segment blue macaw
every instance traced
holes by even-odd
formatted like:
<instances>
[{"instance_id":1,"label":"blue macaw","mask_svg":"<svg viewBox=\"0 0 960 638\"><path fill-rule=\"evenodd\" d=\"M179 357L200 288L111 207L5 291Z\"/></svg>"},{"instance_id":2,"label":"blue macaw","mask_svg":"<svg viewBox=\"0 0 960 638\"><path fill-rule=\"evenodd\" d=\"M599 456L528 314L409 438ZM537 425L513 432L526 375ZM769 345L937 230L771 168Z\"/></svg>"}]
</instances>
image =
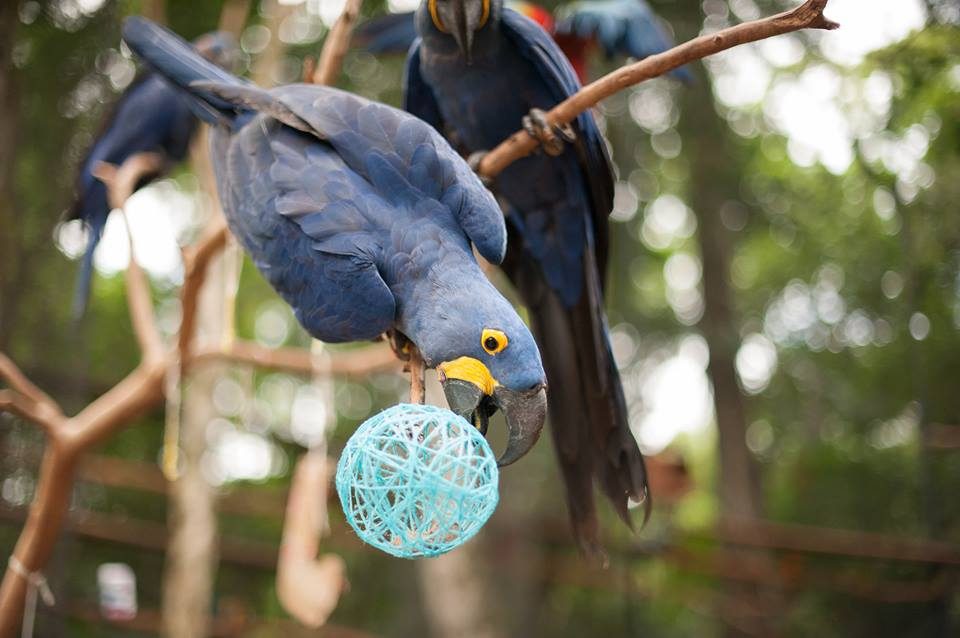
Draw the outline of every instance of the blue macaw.
<instances>
[{"instance_id":1,"label":"blue macaw","mask_svg":"<svg viewBox=\"0 0 960 638\"><path fill-rule=\"evenodd\" d=\"M533 3L515 0L507 0L504 5L535 21L554 38L573 66L582 82L586 82L587 54L595 43L600 45L608 59L618 56L627 56L640 59L662 52L673 46L673 38L645 0L584 0L560 6L554 14ZM418 36L413 12L386 15L367 21L357 29L354 42L375 54L405 54ZM682 67L671 72L673 76L686 82L693 80L689 70Z\"/></svg>"},{"instance_id":2,"label":"blue macaw","mask_svg":"<svg viewBox=\"0 0 960 638\"><path fill-rule=\"evenodd\" d=\"M436 131L408 113L336 89L313 85L290 85L266 91L243 81L204 60L180 38L143 18L128 18L122 31L127 44L161 75L187 91L196 113L214 125L211 146L220 199L229 225L263 275L295 311L297 319L312 336L327 342L367 341L391 330L399 333L417 345L427 365L437 368L450 408L486 431L486 419L498 408L505 412L509 442L498 463L512 464L534 445L542 428L546 410L545 376L536 343L514 308L486 279L471 250L471 243L485 259L500 263L506 250L506 227L496 202L467 165Z\"/></svg>"},{"instance_id":3,"label":"blue macaw","mask_svg":"<svg viewBox=\"0 0 960 638\"><path fill-rule=\"evenodd\" d=\"M82 220L88 229L88 244L82 259L73 308L75 316L82 316L89 297L95 250L102 236L110 210L106 187L93 173L100 161L119 165L131 156L145 152L156 152L162 155L168 168L184 159L197 126L197 120L184 96L159 75L146 73L138 77L122 94L106 117L100 132L81 164L77 180L75 200L64 218ZM206 58L222 66L227 66L236 52L236 45L229 34L215 32L199 37L194 44L198 52ZM141 188L159 175L146 176L137 186Z\"/></svg>"},{"instance_id":4,"label":"blue macaw","mask_svg":"<svg viewBox=\"0 0 960 638\"><path fill-rule=\"evenodd\" d=\"M612 207L614 178L610 159L592 114L585 111L572 124L572 131L551 131L542 114L581 87L570 64L549 35L532 21L502 5L502 0L425 0L415 15L421 38L409 52L404 97L406 108L444 132L465 154L478 155L512 135L520 122L543 142L549 152L520 159L498 176L491 185L504 207L509 229L508 251L503 266L530 311L532 327L540 345L550 386L549 410L553 436L565 482L574 535L586 553L601 553L593 490L594 479L629 526L629 501L644 502L648 516L650 503L644 461L630 427L620 376L612 353L603 306L603 280L607 262L609 212ZM555 144L560 134L575 141L566 146Z\"/></svg>"}]
</instances>

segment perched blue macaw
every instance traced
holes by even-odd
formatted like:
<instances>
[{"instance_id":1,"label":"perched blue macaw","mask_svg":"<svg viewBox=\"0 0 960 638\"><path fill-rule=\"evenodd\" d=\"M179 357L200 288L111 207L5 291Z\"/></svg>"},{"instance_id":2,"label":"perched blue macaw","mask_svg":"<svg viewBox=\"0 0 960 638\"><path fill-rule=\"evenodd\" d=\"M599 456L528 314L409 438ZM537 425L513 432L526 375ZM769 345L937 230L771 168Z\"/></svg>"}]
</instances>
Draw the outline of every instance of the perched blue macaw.
<instances>
[{"instance_id":1,"label":"perched blue macaw","mask_svg":"<svg viewBox=\"0 0 960 638\"><path fill-rule=\"evenodd\" d=\"M587 82L586 70L588 53L598 44L609 59L618 56L627 56L639 59L662 52L673 46L672 37L645 0L584 0L560 6L556 11L556 17L546 9L533 3L516 0L507 0L505 6L522 14L536 22L554 38L575 69L581 82ZM367 21L357 29L354 42L375 54L405 54L418 36L413 12L386 15ZM689 71L682 67L670 73L677 78L688 82L692 79Z\"/></svg>"},{"instance_id":2,"label":"perched blue macaw","mask_svg":"<svg viewBox=\"0 0 960 638\"><path fill-rule=\"evenodd\" d=\"M391 330L401 333L418 347L428 367L437 367L450 407L485 431L486 419L498 408L504 412L509 432L507 448L497 461L510 464L531 449L542 429L546 410L545 376L535 340L510 303L487 281L473 254L471 243L484 258L500 263L506 250L506 228L496 201L463 160L435 130L408 113L331 88L313 85L290 85L266 91L243 81L204 60L179 37L141 17L126 20L122 35L129 46L160 74L187 91L196 113L214 125L211 146L220 198L230 227L267 280L293 308L300 323L313 337L330 342L369 340Z\"/></svg>"},{"instance_id":3,"label":"perched blue macaw","mask_svg":"<svg viewBox=\"0 0 960 638\"><path fill-rule=\"evenodd\" d=\"M405 84L405 107L442 131L466 154L478 154L497 145L515 132L521 121L555 155L537 154L518 160L497 177L491 186L504 206L509 232L509 246L503 267L529 308L533 330L540 345L549 384L549 412L555 444L565 482L574 534L584 552L601 553L593 490L595 479L626 523L630 524L629 501L649 503L645 463L630 428L621 381L611 348L603 306L603 280L607 261L608 219L613 197L613 171L605 143L590 112L579 115L568 132L550 131L541 114L578 90L580 85L569 62L548 34L531 20L502 6L502 0L425 0L415 15L420 38L409 54ZM555 145L559 133L576 140L566 147Z\"/></svg>"},{"instance_id":4,"label":"perched blue macaw","mask_svg":"<svg viewBox=\"0 0 960 638\"><path fill-rule=\"evenodd\" d=\"M102 236L110 210L106 188L102 181L93 175L99 162L120 165L130 157L142 152L155 152L162 155L168 168L185 158L198 123L183 95L159 75L147 73L140 76L124 91L106 117L100 132L81 164L77 180L75 201L64 217L83 220L88 232L88 244L82 259L73 307L75 317L83 314L89 297L94 252ZM236 45L229 34L216 32L202 36L193 43L200 54L221 66L227 66L236 52ZM146 176L137 186L141 188L159 175Z\"/></svg>"}]
</instances>

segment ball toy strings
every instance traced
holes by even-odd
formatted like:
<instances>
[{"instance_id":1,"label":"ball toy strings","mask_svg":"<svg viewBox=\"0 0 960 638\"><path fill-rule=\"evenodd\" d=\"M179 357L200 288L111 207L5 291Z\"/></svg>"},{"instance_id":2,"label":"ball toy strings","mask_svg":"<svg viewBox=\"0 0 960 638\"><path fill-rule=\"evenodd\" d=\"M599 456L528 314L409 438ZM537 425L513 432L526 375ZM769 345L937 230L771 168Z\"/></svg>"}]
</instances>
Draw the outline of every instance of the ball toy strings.
<instances>
[{"instance_id":1,"label":"ball toy strings","mask_svg":"<svg viewBox=\"0 0 960 638\"><path fill-rule=\"evenodd\" d=\"M363 541L397 557L408 558L436 556L448 552L473 537L492 514L498 503L498 471L495 455L484 437L466 420L448 410L428 405L400 404L377 414L362 424L347 443L337 467L336 487L347 521Z\"/></svg>"}]
</instances>

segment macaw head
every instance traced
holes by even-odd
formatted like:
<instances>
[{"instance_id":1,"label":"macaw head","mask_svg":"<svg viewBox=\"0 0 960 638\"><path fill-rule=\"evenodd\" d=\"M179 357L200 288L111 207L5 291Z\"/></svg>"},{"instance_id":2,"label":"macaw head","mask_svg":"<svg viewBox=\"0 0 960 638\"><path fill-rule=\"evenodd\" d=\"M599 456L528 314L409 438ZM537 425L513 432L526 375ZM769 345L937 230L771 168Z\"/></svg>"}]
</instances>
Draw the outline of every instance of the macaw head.
<instances>
[{"instance_id":1,"label":"macaw head","mask_svg":"<svg viewBox=\"0 0 960 638\"><path fill-rule=\"evenodd\" d=\"M538 439L546 417L546 380L539 351L532 335L513 307L476 268L476 276L457 278L456 285L435 285L433 298L439 300L417 323L413 337L420 349L428 366L436 368L450 409L475 425L485 435L488 419L499 409L504 415L508 431L507 447L498 460L499 465L511 464L527 453Z\"/></svg>"},{"instance_id":2,"label":"macaw head","mask_svg":"<svg viewBox=\"0 0 960 638\"><path fill-rule=\"evenodd\" d=\"M498 18L504 0L424 0L418 13L418 25L423 35L423 25L453 38L468 64L472 63L473 47L476 33Z\"/></svg>"}]
</instances>

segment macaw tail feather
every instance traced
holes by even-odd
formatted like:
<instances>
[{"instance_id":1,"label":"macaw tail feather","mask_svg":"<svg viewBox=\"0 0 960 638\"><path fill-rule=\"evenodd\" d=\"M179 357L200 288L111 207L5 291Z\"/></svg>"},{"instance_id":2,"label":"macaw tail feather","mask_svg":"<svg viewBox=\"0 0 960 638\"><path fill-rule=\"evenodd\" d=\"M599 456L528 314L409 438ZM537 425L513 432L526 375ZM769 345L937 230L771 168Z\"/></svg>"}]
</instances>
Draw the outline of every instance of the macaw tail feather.
<instances>
[{"instance_id":1,"label":"macaw tail feather","mask_svg":"<svg viewBox=\"0 0 960 638\"><path fill-rule=\"evenodd\" d=\"M87 174L88 179L84 179L82 173L79 182L81 191L72 205L63 215L62 221L80 220L88 231L87 245L82 256L75 287L71 313L75 320L81 319L86 311L90 295L93 272L94 253L102 236L110 208L107 201L106 187L103 183Z\"/></svg>"},{"instance_id":2,"label":"macaw tail feather","mask_svg":"<svg viewBox=\"0 0 960 638\"><path fill-rule=\"evenodd\" d=\"M87 309L91 292L91 288L93 272L93 262L95 250L100 238L97 234L92 234L81 260L80 268L78 272L71 312L72 317L75 321L79 321L85 314Z\"/></svg>"},{"instance_id":3,"label":"macaw tail feather","mask_svg":"<svg viewBox=\"0 0 960 638\"><path fill-rule=\"evenodd\" d=\"M238 113L235 105L196 85L202 83L245 85L243 81L206 59L190 44L169 30L145 18L134 16L124 20L122 32L124 41L150 67L192 97L191 107L199 118L211 124L230 125Z\"/></svg>"},{"instance_id":4,"label":"macaw tail feather","mask_svg":"<svg viewBox=\"0 0 960 638\"><path fill-rule=\"evenodd\" d=\"M528 263L515 233L503 267L529 308L533 332L540 346L548 382L548 418L564 482L573 535L582 552L604 561L605 556L599 534L594 489L595 481L623 521L633 529L630 502L643 502L645 523L650 511L645 463L629 425L628 412L621 382L608 337L595 259L590 250L584 256L584 266L587 274L584 293L573 307L567 307L543 279L538 269Z\"/></svg>"}]
</instances>

